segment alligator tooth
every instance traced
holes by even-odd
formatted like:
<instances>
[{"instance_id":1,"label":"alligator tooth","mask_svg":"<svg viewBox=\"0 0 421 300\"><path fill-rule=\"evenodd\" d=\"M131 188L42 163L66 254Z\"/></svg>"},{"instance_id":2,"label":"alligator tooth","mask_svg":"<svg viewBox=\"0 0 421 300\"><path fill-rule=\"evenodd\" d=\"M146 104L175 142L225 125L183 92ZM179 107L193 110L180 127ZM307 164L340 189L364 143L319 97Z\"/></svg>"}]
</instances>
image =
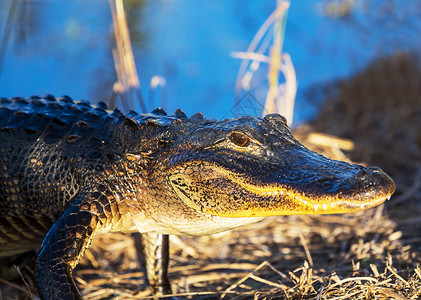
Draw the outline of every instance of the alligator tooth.
<instances>
[{"instance_id":1,"label":"alligator tooth","mask_svg":"<svg viewBox=\"0 0 421 300\"><path fill-rule=\"evenodd\" d=\"M387 200L390 200L391 196L390 194L387 198Z\"/></svg>"},{"instance_id":2,"label":"alligator tooth","mask_svg":"<svg viewBox=\"0 0 421 300\"><path fill-rule=\"evenodd\" d=\"M333 202L331 202L330 205L333 209L335 205L335 203Z\"/></svg>"},{"instance_id":3,"label":"alligator tooth","mask_svg":"<svg viewBox=\"0 0 421 300\"><path fill-rule=\"evenodd\" d=\"M309 204L309 202L305 200L302 200L304 204Z\"/></svg>"},{"instance_id":4,"label":"alligator tooth","mask_svg":"<svg viewBox=\"0 0 421 300\"><path fill-rule=\"evenodd\" d=\"M280 194L283 195L284 193L284 191L280 191Z\"/></svg>"},{"instance_id":5,"label":"alligator tooth","mask_svg":"<svg viewBox=\"0 0 421 300\"><path fill-rule=\"evenodd\" d=\"M360 204L361 209L364 209L364 204Z\"/></svg>"},{"instance_id":6,"label":"alligator tooth","mask_svg":"<svg viewBox=\"0 0 421 300\"><path fill-rule=\"evenodd\" d=\"M314 205L313 206L315 211L317 211L318 207L318 205L316 204Z\"/></svg>"},{"instance_id":7,"label":"alligator tooth","mask_svg":"<svg viewBox=\"0 0 421 300\"><path fill-rule=\"evenodd\" d=\"M327 206L328 205L324 204L322 205L324 210L326 211L327 210Z\"/></svg>"},{"instance_id":8,"label":"alligator tooth","mask_svg":"<svg viewBox=\"0 0 421 300\"><path fill-rule=\"evenodd\" d=\"M278 191L276 191L272 194L276 196L277 194L278 196Z\"/></svg>"}]
</instances>

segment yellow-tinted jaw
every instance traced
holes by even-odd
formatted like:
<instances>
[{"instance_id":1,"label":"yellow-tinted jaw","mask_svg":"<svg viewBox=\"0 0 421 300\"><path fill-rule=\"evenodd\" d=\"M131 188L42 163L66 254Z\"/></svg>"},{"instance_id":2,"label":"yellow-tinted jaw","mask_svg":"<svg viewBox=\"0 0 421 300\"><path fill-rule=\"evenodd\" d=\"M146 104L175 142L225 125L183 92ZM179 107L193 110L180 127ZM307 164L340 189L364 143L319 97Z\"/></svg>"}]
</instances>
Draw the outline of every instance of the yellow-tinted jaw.
<instances>
[{"instance_id":1,"label":"yellow-tinted jaw","mask_svg":"<svg viewBox=\"0 0 421 300\"><path fill-rule=\"evenodd\" d=\"M191 164L182 172L174 171L170 178L170 182L177 196L190 208L208 214L223 217L261 217L283 215L312 214L334 214L356 212L374 207L389 199L395 188L393 181L383 172L382 186L369 186L364 189L347 191L343 190L336 193L325 192L322 187L317 189L317 193L306 193L306 185L301 191L296 187L284 184L260 185L251 183L250 179L212 164ZM329 190L327 184L325 189Z\"/></svg>"}]
</instances>

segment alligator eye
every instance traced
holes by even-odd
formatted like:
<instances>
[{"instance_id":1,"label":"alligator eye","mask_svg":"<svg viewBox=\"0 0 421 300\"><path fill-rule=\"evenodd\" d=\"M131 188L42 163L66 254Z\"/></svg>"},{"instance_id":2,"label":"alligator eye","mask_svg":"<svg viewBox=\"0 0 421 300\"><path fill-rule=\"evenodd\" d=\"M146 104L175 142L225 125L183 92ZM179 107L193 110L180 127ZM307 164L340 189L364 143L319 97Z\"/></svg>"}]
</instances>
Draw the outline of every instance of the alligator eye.
<instances>
[{"instance_id":1,"label":"alligator eye","mask_svg":"<svg viewBox=\"0 0 421 300\"><path fill-rule=\"evenodd\" d=\"M248 136L246 134L239 132L231 132L229 136L230 140L236 145L240 147L246 147L250 144L250 140Z\"/></svg>"}]
</instances>

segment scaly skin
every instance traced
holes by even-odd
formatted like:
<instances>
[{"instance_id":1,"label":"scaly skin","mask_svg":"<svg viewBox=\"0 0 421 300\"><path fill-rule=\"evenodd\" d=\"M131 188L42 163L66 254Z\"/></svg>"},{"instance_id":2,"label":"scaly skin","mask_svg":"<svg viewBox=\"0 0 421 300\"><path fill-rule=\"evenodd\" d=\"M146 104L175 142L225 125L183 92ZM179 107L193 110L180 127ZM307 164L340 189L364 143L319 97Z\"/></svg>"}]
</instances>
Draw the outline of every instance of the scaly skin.
<instances>
[{"instance_id":1,"label":"scaly skin","mask_svg":"<svg viewBox=\"0 0 421 300\"><path fill-rule=\"evenodd\" d=\"M117 110L107 112L105 104L92 105L85 101L75 103L68 97L57 99L51 96L26 98L0 99L0 256L10 256L34 249L39 249L36 266L36 278L42 297L46 299L81 299L71 274L96 234L110 231L141 232L148 278L153 290L162 293L170 292L167 276L168 254L168 234L204 235L219 232L254 222L266 216L297 214L346 213L370 208L384 202L395 190L394 182L381 170L328 159L307 149L292 137L283 116L269 115L263 118L248 117L219 121L205 119L200 112L188 119L180 109L169 117L161 108L143 116L130 111L126 116Z\"/></svg>"}]
</instances>

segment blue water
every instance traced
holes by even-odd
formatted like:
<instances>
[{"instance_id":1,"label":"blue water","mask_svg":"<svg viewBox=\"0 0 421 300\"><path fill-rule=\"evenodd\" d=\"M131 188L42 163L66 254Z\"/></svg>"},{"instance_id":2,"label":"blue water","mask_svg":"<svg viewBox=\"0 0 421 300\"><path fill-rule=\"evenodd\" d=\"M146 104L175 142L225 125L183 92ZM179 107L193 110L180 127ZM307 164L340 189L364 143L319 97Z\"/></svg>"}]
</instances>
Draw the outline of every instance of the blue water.
<instances>
[{"instance_id":1,"label":"blue water","mask_svg":"<svg viewBox=\"0 0 421 300\"><path fill-rule=\"evenodd\" d=\"M235 103L234 86L241 61L230 56L230 51L245 51L260 26L275 8L276 1L223 1L172 1L168 0L156 1L142 1L143 5L133 11L131 26L134 52L142 93L150 110L155 106L164 106L170 113L180 106L188 116L200 110L208 117L220 119L233 116L233 107ZM65 94L77 99L103 100L108 101L112 91L112 85L116 78L111 51L112 40L111 27L112 22L108 1L74 1L32 0L24 9L18 7L5 51L0 72L0 95L4 97L52 94L59 96ZM316 115L319 103L312 103L307 96L308 89L352 74L363 68L375 57L399 50L420 50L419 34L421 29L421 1L355 0L355 7L347 17L328 17L323 14L327 4L336 1L317 1L293 0L289 11L284 43L284 51L290 54L296 70L298 85L295 120L302 121L310 119ZM13 1L2 0L0 4L0 42L5 36L6 24ZM166 86L153 95L151 105L149 87L151 78L156 75L163 76L166 81ZM261 96L254 95L261 104L265 101ZM262 79L266 75L262 68Z\"/></svg>"}]
</instances>

